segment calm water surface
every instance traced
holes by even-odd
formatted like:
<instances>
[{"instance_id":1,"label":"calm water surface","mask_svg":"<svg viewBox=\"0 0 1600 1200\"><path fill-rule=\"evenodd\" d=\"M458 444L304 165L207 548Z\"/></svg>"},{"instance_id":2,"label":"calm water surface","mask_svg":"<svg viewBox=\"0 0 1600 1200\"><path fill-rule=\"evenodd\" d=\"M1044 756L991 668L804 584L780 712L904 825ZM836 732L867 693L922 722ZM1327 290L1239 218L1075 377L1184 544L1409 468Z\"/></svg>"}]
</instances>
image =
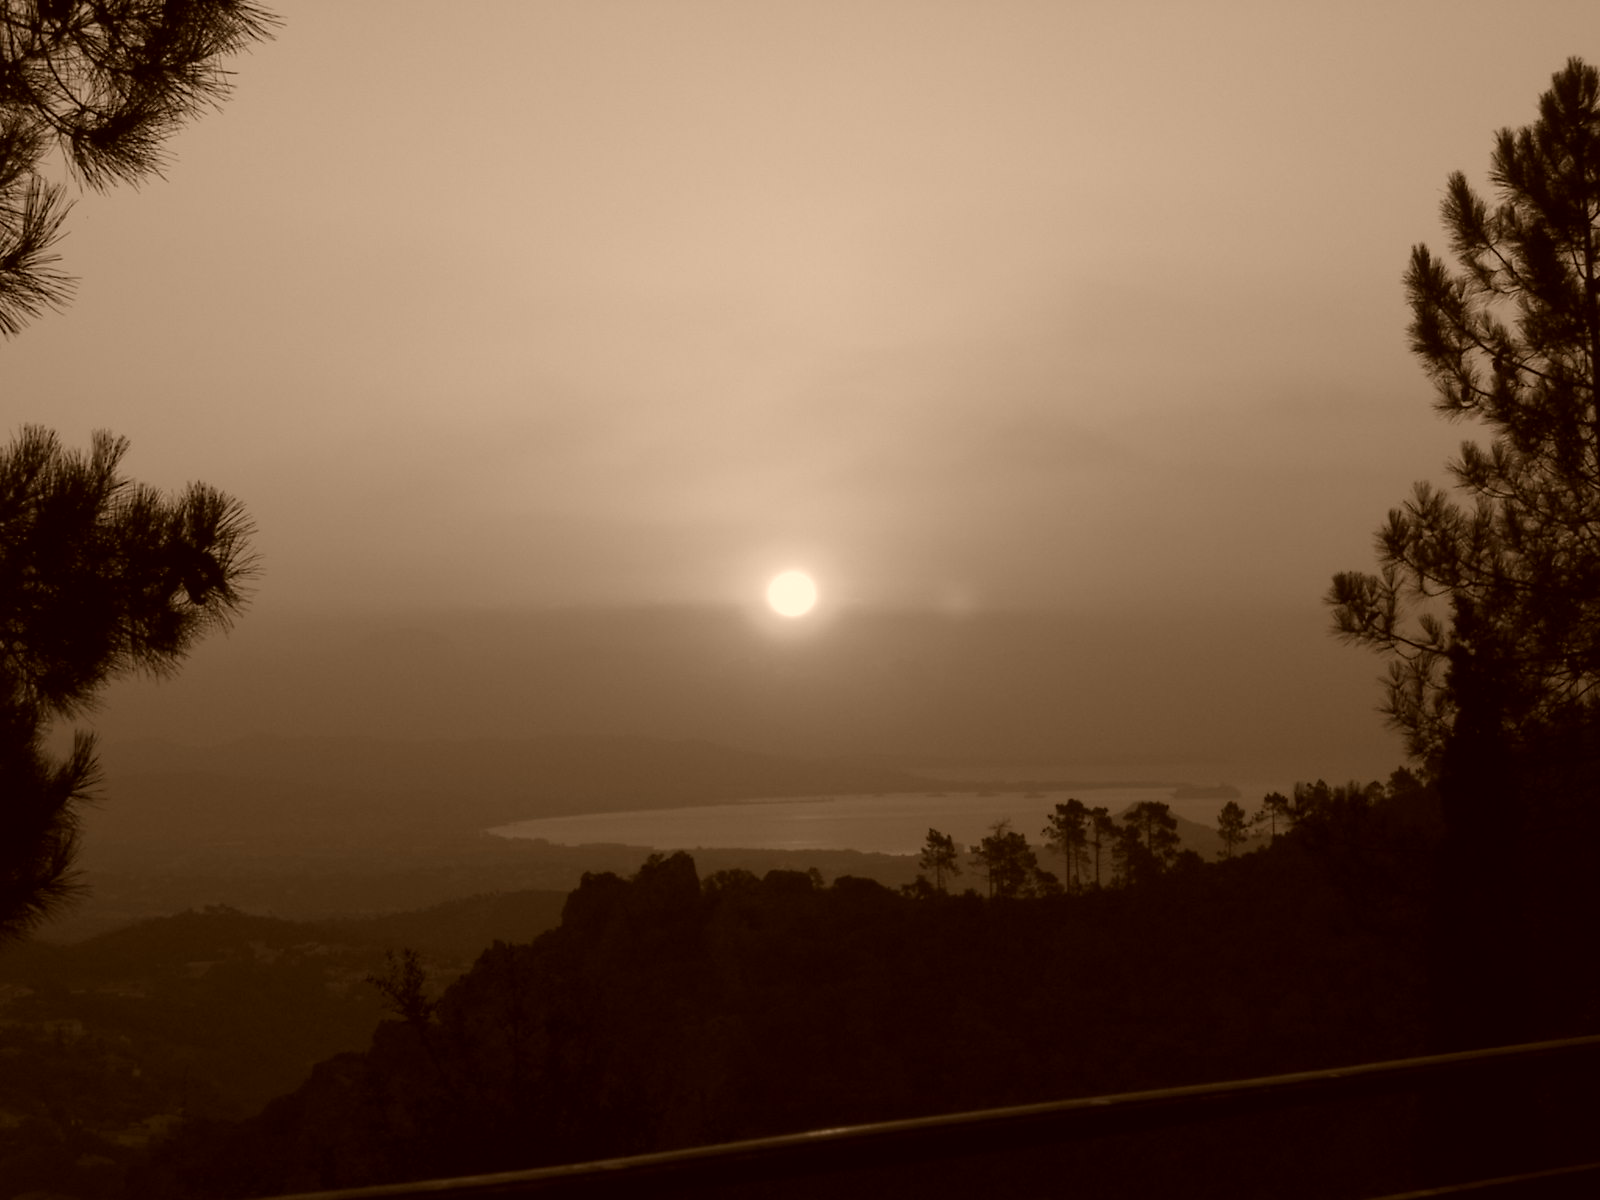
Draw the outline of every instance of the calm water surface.
<instances>
[{"instance_id":1,"label":"calm water surface","mask_svg":"<svg viewBox=\"0 0 1600 1200\"><path fill-rule=\"evenodd\" d=\"M1171 787L1128 787L1106 786L1037 794L961 792L831 796L749 800L738 803L537 819L501 826L490 832L509 837L537 838L561 845L612 843L666 850L710 848L805 850L844 849L902 855L919 853L931 826L964 845L975 845L999 819L1006 818L1036 846L1054 805L1074 796L1088 806L1105 806L1113 815L1142 800L1167 802L1175 816L1213 826L1224 799L1174 800ZM1242 806L1253 812L1260 796L1243 788Z\"/></svg>"}]
</instances>

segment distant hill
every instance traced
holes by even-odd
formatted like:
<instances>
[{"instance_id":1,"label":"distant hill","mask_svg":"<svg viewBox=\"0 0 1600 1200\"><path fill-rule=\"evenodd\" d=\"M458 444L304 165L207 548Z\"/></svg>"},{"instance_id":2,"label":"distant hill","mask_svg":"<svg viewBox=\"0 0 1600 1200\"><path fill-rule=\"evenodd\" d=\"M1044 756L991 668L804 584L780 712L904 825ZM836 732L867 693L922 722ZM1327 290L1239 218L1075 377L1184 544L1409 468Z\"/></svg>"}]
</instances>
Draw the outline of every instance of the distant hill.
<instances>
[{"instance_id":1,"label":"distant hill","mask_svg":"<svg viewBox=\"0 0 1600 1200\"><path fill-rule=\"evenodd\" d=\"M313 925L338 937L367 944L410 947L444 962L470 960L495 941L526 941L559 925L567 891L527 889L519 891L494 893L447 901L419 910L385 914L373 917L324 920Z\"/></svg>"},{"instance_id":2,"label":"distant hill","mask_svg":"<svg viewBox=\"0 0 1600 1200\"><path fill-rule=\"evenodd\" d=\"M378 995L360 980L382 965L382 946L313 926L214 908L145 922L72 946L28 944L0 954L0 1041L11 1048L12 1064L3 1075L17 1082L0 1088L0 1110L36 1103L41 1085L28 1063L50 1061L52 1039L80 1078L95 1079L94 1104L75 1108L85 1127L135 1142L146 1119L185 1111L200 1117L243 1116L304 1078L319 1058L364 1046L382 1013Z\"/></svg>"},{"instance_id":3,"label":"distant hill","mask_svg":"<svg viewBox=\"0 0 1600 1200\"><path fill-rule=\"evenodd\" d=\"M210 901L298 916L404 910L493 889L575 887L584 867L482 834L487 827L533 817L724 802L748 797L926 789L929 781L883 766L760 754L699 742L630 737L547 737L520 740L387 741L365 738L252 738L221 746L200 748L141 741L107 749L104 802L88 813L83 861L99 891L86 907L101 910L96 920L137 918Z\"/></svg>"},{"instance_id":4,"label":"distant hill","mask_svg":"<svg viewBox=\"0 0 1600 1200\"><path fill-rule=\"evenodd\" d=\"M185 1063L196 1073L200 1110L239 1116L299 1082L315 1061L338 1051L363 1047L382 1012L378 993L361 981L382 966L384 950L413 947L424 955L440 989L465 970L495 941L526 942L559 925L566 892L530 890L475 896L409 912L323 921L290 921L217 905L139 922L71 945L26 941L0 952L0 1026L11 1032L66 1030L73 1038L96 1038L147 1064L152 1079L168 1079L171 1063Z\"/></svg>"},{"instance_id":5,"label":"distant hill","mask_svg":"<svg viewBox=\"0 0 1600 1200\"><path fill-rule=\"evenodd\" d=\"M51 939L75 940L145 918L210 904L298 919L404 912L489 891L570 890L590 870L631 871L651 847L642 844L574 848L487 836L486 827L541 816L710 804L762 796L939 791L979 785L853 760L815 760L740 750L705 742L629 737L548 736L521 740L385 741L369 738L251 738L220 746L192 747L149 741L112 745L105 754L108 778L103 802L88 814L83 861L92 893L83 905L42 932ZM839 852L705 851L707 869L822 869L827 876L857 873L896 887L915 876L914 859ZM1217 843L1212 830L1183 826L1185 844L1213 860ZM1052 786L1040 780L990 782L983 785L1001 791Z\"/></svg>"},{"instance_id":6,"label":"distant hill","mask_svg":"<svg viewBox=\"0 0 1600 1200\"><path fill-rule=\"evenodd\" d=\"M218 746L192 747L146 740L111 746L104 755L110 794L124 798L95 817L114 824L119 813L141 805L147 817L248 824L260 816L276 827L288 819L330 823L338 813L351 820L435 821L453 826L482 827L512 820L580 813L714 803L758 796L922 790L935 785L909 772L848 760L812 759L740 750L703 741L677 741L635 736L549 736L524 739L392 740L352 737L311 738L253 737Z\"/></svg>"},{"instance_id":7,"label":"distant hill","mask_svg":"<svg viewBox=\"0 0 1600 1200\"><path fill-rule=\"evenodd\" d=\"M24 941L0 952L0 1193L9 1196L18 1186L36 1195L122 1195L107 1188L103 1177L125 1169L146 1145L183 1123L248 1116L273 1097L303 1084L318 1061L366 1048L385 1013L380 994L364 979L385 968L385 950L409 946L421 952L432 991L441 991L466 972L495 941L526 942L559 925L565 892L528 891L470 897L419 911L326 922L289 921L216 906L140 922L69 946Z\"/></svg>"}]
</instances>

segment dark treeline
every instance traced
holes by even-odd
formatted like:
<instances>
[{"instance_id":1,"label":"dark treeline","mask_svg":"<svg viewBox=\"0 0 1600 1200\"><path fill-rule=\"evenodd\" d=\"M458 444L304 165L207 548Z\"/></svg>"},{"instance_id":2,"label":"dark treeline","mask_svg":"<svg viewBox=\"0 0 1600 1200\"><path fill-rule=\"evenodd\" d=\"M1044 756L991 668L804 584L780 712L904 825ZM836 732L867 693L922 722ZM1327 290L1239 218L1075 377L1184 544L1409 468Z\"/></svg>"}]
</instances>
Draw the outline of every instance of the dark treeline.
<instances>
[{"instance_id":1,"label":"dark treeline","mask_svg":"<svg viewBox=\"0 0 1600 1200\"><path fill-rule=\"evenodd\" d=\"M519 1168L867 1121L1341 1065L1438 1050L1450 1007L1438 961L1460 926L1438 885L1449 837L1435 788L1402 769L1385 784L1306 784L1265 798L1254 814L1225 805L1213 862L1174 845L1165 804L1137 805L1116 817L1072 801L1056 807L1036 848L1004 822L970 850L931 830L919 880L898 890L864 878L785 869L699 871L688 855L652 856L630 877L594 872L571 894L531 893L458 902L419 913L318 925L277 921L221 908L147 923L75 947L15 946L7 960L5 1053L18 1071L0 1106L29 1116L0 1135L5 1183L88 1198L239 1196ZM1483 934L1527 945L1522 1005L1505 1012L1502 1042L1593 1031L1597 1020L1591 944L1593 819L1570 770L1524 793L1525 819L1506 823L1504 858L1486 884L1500 914ZM1161 1140L1156 1152L1184 1179L1183 1141Z\"/></svg>"},{"instance_id":2,"label":"dark treeline","mask_svg":"<svg viewBox=\"0 0 1600 1200\"><path fill-rule=\"evenodd\" d=\"M1046 846L1062 857L1063 873L1059 875L1043 867L1024 833L1013 828L1009 817L999 820L971 851L968 865L983 882L985 896L1001 899L1024 899L1135 885L1175 869L1191 870L1204 861L1196 850L1184 847L1178 820L1165 802L1140 801L1115 818L1105 806L1090 807L1072 798L1055 806L1041 835ZM1297 785L1292 798L1274 792L1265 796L1256 814L1247 817L1242 807L1230 799L1219 814L1217 833L1223 845L1217 856L1231 860L1238 848L1258 835L1273 841L1280 827L1286 831L1298 822L1319 820L1350 807L1366 808L1387 795L1383 784L1351 784L1335 789L1320 780L1311 785ZM904 892L917 898L949 890L950 882L963 873L961 849L952 836L930 827L918 863L921 874ZM1391 797L1416 791L1420 782L1402 768L1393 774L1387 793Z\"/></svg>"},{"instance_id":3,"label":"dark treeline","mask_svg":"<svg viewBox=\"0 0 1600 1200\"><path fill-rule=\"evenodd\" d=\"M567 899L560 926L526 943L498 941L442 995L428 995L411 955L397 955L374 978L396 1018L380 1025L368 1050L323 1061L305 1085L245 1123L189 1122L134 1176L134 1196L243 1196L509 1169L666 1149L826 1126L1337 1065L1418 1053L1429 1043L1428 882L1439 834L1433 794L1402 771L1388 786L1298 788L1272 844L1213 863L1170 853L1161 869L1047 889L949 892L927 882L899 891L846 875L825 886L817 872L723 870L701 879L689 855L652 856L632 878L590 874Z\"/></svg>"},{"instance_id":4,"label":"dark treeline","mask_svg":"<svg viewBox=\"0 0 1600 1200\"><path fill-rule=\"evenodd\" d=\"M970 853L969 865L984 884L984 895L1000 899L1023 899L1137 885L1174 870L1191 871L1205 861L1196 850L1184 847L1178 820L1163 801L1140 801L1114 817L1105 806L1090 807L1073 798L1055 805L1041 834L1046 846L1062 857L1062 876L1042 867L1025 834L1012 828L1010 818L998 820ZM1351 783L1333 788L1324 781L1295 785L1291 796L1269 792L1252 816L1230 799L1218 814L1219 858L1230 859L1250 840L1264 837L1269 844L1298 823L1320 829L1349 824L1387 798L1414 806L1424 790L1417 776L1400 767L1387 785ZM918 898L949 890L949 883L963 873L961 849L952 836L930 827L918 863L921 873L904 893Z\"/></svg>"}]
</instances>

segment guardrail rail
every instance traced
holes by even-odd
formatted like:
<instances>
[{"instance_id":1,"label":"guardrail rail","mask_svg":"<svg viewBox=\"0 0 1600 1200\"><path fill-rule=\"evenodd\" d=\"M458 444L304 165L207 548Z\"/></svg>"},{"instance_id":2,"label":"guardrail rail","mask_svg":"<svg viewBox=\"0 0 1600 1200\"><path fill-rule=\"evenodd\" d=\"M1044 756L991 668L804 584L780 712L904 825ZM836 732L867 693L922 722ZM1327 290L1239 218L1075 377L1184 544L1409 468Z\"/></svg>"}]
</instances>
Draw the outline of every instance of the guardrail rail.
<instances>
[{"instance_id":1,"label":"guardrail rail","mask_svg":"<svg viewBox=\"0 0 1600 1200\"><path fill-rule=\"evenodd\" d=\"M620 1197L981 1196L1352 1198L1600 1196L1600 1035L1273 1076L860 1125L630 1157L493 1174L294 1195L280 1200L541 1200Z\"/></svg>"}]
</instances>

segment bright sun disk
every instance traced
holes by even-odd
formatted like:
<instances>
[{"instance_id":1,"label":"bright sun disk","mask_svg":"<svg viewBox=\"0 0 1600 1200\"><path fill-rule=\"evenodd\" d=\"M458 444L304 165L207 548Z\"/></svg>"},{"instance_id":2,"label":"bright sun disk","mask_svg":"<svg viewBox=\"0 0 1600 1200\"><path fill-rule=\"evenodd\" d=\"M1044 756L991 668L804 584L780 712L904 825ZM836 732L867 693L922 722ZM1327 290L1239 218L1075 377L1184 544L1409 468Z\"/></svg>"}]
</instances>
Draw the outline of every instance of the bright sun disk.
<instances>
[{"instance_id":1,"label":"bright sun disk","mask_svg":"<svg viewBox=\"0 0 1600 1200\"><path fill-rule=\"evenodd\" d=\"M810 576L800 570L788 570L771 579L767 589L767 601L774 611L785 617L799 617L810 611L817 601L817 588Z\"/></svg>"}]
</instances>

